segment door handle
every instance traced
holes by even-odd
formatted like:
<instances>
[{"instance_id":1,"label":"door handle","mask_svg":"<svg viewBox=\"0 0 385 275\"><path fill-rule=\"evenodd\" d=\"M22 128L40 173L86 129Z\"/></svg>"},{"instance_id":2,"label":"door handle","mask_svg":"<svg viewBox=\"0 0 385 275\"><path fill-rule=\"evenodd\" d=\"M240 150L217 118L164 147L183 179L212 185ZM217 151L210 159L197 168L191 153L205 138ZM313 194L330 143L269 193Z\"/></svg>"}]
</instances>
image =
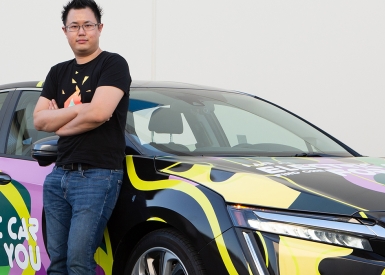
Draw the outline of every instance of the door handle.
<instances>
[{"instance_id":1,"label":"door handle","mask_svg":"<svg viewBox=\"0 0 385 275\"><path fill-rule=\"evenodd\" d=\"M2 172L0 172L0 186L3 185L5 185L11 182L12 178L9 175Z\"/></svg>"}]
</instances>

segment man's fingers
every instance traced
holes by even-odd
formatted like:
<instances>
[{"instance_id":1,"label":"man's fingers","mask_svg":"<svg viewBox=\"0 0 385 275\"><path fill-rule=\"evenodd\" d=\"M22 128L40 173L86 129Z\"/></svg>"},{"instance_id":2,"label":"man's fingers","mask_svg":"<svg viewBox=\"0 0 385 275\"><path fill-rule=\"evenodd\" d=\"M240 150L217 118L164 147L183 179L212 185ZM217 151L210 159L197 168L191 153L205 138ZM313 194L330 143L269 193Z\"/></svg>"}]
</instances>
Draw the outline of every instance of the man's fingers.
<instances>
[{"instance_id":1,"label":"man's fingers","mask_svg":"<svg viewBox=\"0 0 385 275\"><path fill-rule=\"evenodd\" d=\"M54 110L59 109L55 100L53 99L49 101L49 104L48 109L50 110Z\"/></svg>"},{"instance_id":2,"label":"man's fingers","mask_svg":"<svg viewBox=\"0 0 385 275\"><path fill-rule=\"evenodd\" d=\"M59 109L55 100L53 98L52 100L52 104L54 109Z\"/></svg>"}]
</instances>

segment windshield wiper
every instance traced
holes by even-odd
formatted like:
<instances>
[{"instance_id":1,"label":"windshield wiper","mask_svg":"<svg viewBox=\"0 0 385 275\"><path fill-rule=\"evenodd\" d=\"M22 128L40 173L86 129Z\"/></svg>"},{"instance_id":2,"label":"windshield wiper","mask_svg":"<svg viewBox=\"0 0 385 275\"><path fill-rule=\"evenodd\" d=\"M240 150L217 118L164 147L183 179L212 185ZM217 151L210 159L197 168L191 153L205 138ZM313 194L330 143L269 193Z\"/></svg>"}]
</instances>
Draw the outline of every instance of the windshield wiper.
<instances>
[{"instance_id":1,"label":"windshield wiper","mask_svg":"<svg viewBox=\"0 0 385 275\"><path fill-rule=\"evenodd\" d=\"M319 153L298 153L300 154L296 154L293 156L298 157L337 157L334 155Z\"/></svg>"}]
</instances>

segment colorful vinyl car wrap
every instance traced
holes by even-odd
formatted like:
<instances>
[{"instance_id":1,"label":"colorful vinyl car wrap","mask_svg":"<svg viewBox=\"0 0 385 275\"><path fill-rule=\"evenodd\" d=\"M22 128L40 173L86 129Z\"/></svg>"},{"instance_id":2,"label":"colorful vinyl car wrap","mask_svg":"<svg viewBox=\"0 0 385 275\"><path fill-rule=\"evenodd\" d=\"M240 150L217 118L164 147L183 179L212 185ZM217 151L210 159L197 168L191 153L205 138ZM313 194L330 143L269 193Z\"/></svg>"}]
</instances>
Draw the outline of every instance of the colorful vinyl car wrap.
<instances>
[{"instance_id":1,"label":"colorful vinyl car wrap","mask_svg":"<svg viewBox=\"0 0 385 275\"><path fill-rule=\"evenodd\" d=\"M122 245L125 234L137 225L143 223L157 224L156 227L171 226L184 233L194 245L204 261L208 274L260 274L261 270L267 274L342 274L347 271L351 274L385 274L385 254L373 242L373 251L368 251L307 240L234 226L227 209L227 205L240 205L254 208L311 213L325 213L378 221L381 225L385 219L380 210L385 209L385 161L381 159L365 158L257 158L165 157L151 158L135 156L126 156L126 185L110 224L105 232L103 242L95 255L98 265L96 274L120 274L114 263L120 261L119 256L115 259L112 255L119 255L126 247ZM6 185L0 185L1 212L0 217L0 274L45 274L50 261L43 241L43 233L41 185L31 184L28 179L32 182L42 181L43 174L36 178L25 176ZM11 174L22 164L26 171L33 171L38 168L36 162L17 160L2 161L0 157L1 172ZM260 260L261 266L255 266L255 259Z\"/></svg>"},{"instance_id":2,"label":"colorful vinyl car wrap","mask_svg":"<svg viewBox=\"0 0 385 275\"><path fill-rule=\"evenodd\" d=\"M174 165L162 170L163 172L188 179L199 183L222 195L226 202L238 204L255 205L255 206L323 213L329 213L345 215L352 215L358 211L365 211L385 209L385 202L383 198L385 191L385 160L370 158L241 158L202 158L180 157L174 160Z\"/></svg>"},{"instance_id":3,"label":"colorful vinyl car wrap","mask_svg":"<svg viewBox=\"0 0 385 275\"><path fill-rule=\"evenodd\" d=\"M10 183L4 185L0 185L0 202L1 206L0 211L0 274L44 274L49 263L49 259L44 246L42 231L42 196L41 187L31 183L26 175L29 171L31 179L38 177L32 174L37 165L33 162L20 160L0 158L0 169L3 173L10 174L20 174L20 167L24 167L24 175L18 180L13 179Z\"/></svg>"},{"instance_id":4,"label":"colorful vinyl car wrap","mask_svg":"<svg viewBox=\"0 0 385 275\"><path fill-rule=\"evenodd\" d=\"M0 216L0 235L3 245L0 251L0 268L2 274L18 274L10 271L19 269L19 274L35 274L36 271L44 270L44 265L42 268L42 258L38 242L39 220L32 215L31 210L31 197L27 190L23 185L16 181L12 181L11 183L4 186L0 186L0 194L1 200L8 203L2 205L2 216Z\"/></svg>"},{"instance_id":5,"label":"colorful vinyl car wrap","mask_svg":"<svg viewBox=\"0 0 385 275\"><path fill-rule=\"evenodd\" d=\"M384 197L385 185L385 161L381 159L364 158L226 158L167 157L158 159L159 163L168 160L171 164L165 168L159 167L159 171L170 175L169 179L181 179L203 186L221 195L227 203L245 205L258 208L277 209L293 211L301 211L309 213L324 213L375 219L379 216L375 210L384 209L385 205ZM384 259L384 253L380 256L374 253L345 247L294 238L289 236L277 235L269 233L255 231L252 232L256 245L255 249L260 251L269 274L341 274L349 270L349 274L385 274L385 263L377 261L378 257ZM245 268L249 266L251 260L246 257ZM242 239L241 234L238 234L238 241ZM237 274L232 272L227 269L229 274ZM359 258L364 255L365 260Z\"/></svg>"},{"instance_id":6,"label":"colorful vinyl car wrap","mask_svg":"<svg viewBox=\"0 0 385 275\"><path fill-rule=\"evenodd\" d=\"M0 186L0 274L8 275L21 275L46 274L46 270L49 264L49 258L45 246L43 238L42 203L42 183L45 175L52 167L43 168L39 167L36 162L13 159L6 159L0 158L1 172L8 174L21 175L21 181L13 180L10 183ZM113 263L111 245L108 230L105 230L103 241L95 254L95 258L98 264L97 269L97 275L107 275L112 274L112 265ZM20 173L20 167L23 167L23 173ZM44 173L35 173L39 170Z\"/></svg>"}]
</instances>

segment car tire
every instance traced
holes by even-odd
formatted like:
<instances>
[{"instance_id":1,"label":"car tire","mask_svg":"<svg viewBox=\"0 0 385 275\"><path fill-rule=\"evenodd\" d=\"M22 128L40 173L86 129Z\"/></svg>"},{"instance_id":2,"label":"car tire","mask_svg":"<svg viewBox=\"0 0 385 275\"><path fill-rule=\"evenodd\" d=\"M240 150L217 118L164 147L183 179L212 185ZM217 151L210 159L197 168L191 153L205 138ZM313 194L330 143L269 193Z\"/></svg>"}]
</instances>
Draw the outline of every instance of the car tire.
<instances>
[{"instance_id":1,"label":"car tire","mask_svg":"<svg viewBox=\"0 0 385 275\"><path fill-rule=\"evenodd\" d=\"M183 235L172 229L159 229L144 236L135 247L128 260L124 274L127 275L148 275L152 274L173 275L204 275L205 273L198 254L188 240Z\"/></svg>"}]
</instances>

